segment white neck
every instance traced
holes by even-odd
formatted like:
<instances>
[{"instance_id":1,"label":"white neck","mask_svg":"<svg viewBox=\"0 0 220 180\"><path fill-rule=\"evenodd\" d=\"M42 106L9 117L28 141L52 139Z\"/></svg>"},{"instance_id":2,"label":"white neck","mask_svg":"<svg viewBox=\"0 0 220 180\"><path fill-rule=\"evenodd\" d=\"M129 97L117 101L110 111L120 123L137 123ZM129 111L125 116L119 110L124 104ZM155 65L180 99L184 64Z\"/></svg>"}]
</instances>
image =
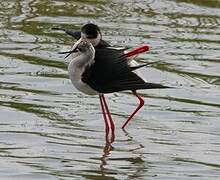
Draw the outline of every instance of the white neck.
<instances>
[{"instance_id":1,"label":"white neck","mask_svg":"<svg viewBox=\"0 0 220 180\"><path fill-rule=\"evenodd\" d=\"M82 82L82 76L85 71L86 66L90 66L94 63L95 51L92 45L91 44L91 48L88 49L88 51L81 53L83 52L78 52L78 55L76 54L71 61L68 67L69 76L74 86L80 91L86 94L93 95L99 94L98 93L98 92L92 89L86 84Z\"/></svg>"}]
</instances>

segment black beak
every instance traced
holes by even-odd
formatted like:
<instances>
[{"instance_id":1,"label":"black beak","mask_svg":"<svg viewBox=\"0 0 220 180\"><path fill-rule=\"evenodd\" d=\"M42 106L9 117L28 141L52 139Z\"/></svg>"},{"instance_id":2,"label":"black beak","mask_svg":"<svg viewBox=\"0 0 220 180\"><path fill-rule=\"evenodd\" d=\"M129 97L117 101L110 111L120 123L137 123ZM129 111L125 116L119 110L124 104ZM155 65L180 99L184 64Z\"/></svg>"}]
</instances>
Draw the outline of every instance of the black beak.
<instances>
[{"instance_id":1,"label":"black beak","mask_svg":"<svg viewBox=\"0 0 220 180\"><path fill-rule=\"evenodd\" d=\"M73 45L72 50L64 52L60 52L59 54L67 54L65 57L65 58L69 57L72 53L77 52L78 52L78 46L83 39L84 38L81 38Z\"/></svg>"},{"instance_id":2,"label":"black beak","mask_svg":"<svg viewBox=\"0 0 220 180\"><path fill-rule=\"evenodd\" d=\"M73 53L79 52L78 51L77 47L76 49L70 51L58 52L58 54L68 54L64 57L67 58L68 57Z\"/></svg>"}]
</instances>

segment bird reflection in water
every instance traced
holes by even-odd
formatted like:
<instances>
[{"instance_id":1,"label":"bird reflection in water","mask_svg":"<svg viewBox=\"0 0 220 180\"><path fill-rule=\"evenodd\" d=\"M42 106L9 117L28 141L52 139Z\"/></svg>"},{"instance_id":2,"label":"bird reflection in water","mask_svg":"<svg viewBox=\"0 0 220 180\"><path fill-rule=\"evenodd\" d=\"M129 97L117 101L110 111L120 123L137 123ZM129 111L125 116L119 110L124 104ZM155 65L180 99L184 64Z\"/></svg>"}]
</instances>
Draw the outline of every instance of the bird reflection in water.
<instances>
[{"instance_id":1,"label":"bird reflection in water","mask_svg":"<svg viewBox=\"0 0 220 180\"><path fill-rule=\"evenodd\" d=\"M105 145L103 149L103 154L101 158L101 164L100 166L103 177L104 175L104 166L108 164L107 163L106 159L113 149L112 143L114 142L115 138L115 126L110 114L110 112L108 108L107 103L104 97L104 95L101 95L99 96L100 100L101 108L103 112L103 114L105 125Z\"/></svg>"}]
</instances>

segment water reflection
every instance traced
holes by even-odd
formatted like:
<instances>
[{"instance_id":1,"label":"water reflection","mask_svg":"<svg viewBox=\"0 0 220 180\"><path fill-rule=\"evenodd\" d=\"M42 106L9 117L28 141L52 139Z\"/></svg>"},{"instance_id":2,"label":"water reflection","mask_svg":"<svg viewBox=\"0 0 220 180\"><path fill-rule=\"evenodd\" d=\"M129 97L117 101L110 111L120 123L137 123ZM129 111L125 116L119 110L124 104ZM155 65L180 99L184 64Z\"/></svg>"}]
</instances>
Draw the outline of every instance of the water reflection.
<instances>
[{"instance_id":1,"label":"water reflection","mask_svg":"<svg viewBox=\"0 0 220 180\"><path fill-rule=\"evenodd\" d=\"M107 161L110 155L111 155L111 151L115 150L114 149L113 145L112 144L114 143L115 139L115 131L110 132L110 133L109 135L109 131L105 131L106 135L105 133L105 145L103 149L103 154L101 158L101 160L100 169L103 177L105 177L105 166L107 165Z\"/></svg>"},{"instance_id":2,"label":"water reflection","mask_svg":"<svg viewBox=\"0 0 220 180\"><path fill-rule=\"evenodd\" d=\"M121 141L122 145L122 146L115 149L113 145L114 141L114 139L111 143L108 139L106 139L106 143L103 150L103 155L101 158L101 164L100 166L101 176L107 178L117 179L115 175L120 171L116 167L114 174L110 169L112 163L117 167L119 164L116 163L121 163L122 169L128 170L129 171L125 173L128 178L140 178L144 177L146 172L147 172L148 167L146 167L146 163L144 160L144 156L141 150L144 150L145 147L140 143L133 138L131 134L130 134L125 130L123 130L123 135L125 139L125 140ZM135 155L133 157L126 153L128 152ZM114 153L119 153L118 157L117 154L115 157ZM121 147L124 146L124 149ZM116 149L119 148L121 149Z\"/></svg>"}]
</instances>

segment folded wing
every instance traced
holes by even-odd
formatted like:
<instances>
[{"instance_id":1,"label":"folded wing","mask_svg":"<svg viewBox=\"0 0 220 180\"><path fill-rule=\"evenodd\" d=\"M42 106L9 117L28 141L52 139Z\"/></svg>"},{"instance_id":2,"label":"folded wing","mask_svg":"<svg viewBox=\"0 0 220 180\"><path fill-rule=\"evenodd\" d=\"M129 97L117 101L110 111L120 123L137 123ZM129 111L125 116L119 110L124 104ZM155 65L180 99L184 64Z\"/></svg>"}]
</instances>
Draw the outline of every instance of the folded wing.
<instances>
[{"instance_id":1,"label":"folded wing","mask_svg":"<svg viewBox=\"0 0 220 180\"><path fill-rule=\"evenodd\" d=\"M134 91L140 89L168 88L167 87L167 86L160 85L160 84L148 83L143 80L143 79L133 72L134 68L131 68L128 64L127 58L124 55L124 50L120 50L109 48L99 48L101 49L96 49L95 59L95 63L90 67L87 68L83 74L82 81L86 83L92 87L92 88L101 93L109 93L121 91L126 90L130 90ZM144 66L140 66L140 68L142 67Z\"/></svg>"}]
</instances>

